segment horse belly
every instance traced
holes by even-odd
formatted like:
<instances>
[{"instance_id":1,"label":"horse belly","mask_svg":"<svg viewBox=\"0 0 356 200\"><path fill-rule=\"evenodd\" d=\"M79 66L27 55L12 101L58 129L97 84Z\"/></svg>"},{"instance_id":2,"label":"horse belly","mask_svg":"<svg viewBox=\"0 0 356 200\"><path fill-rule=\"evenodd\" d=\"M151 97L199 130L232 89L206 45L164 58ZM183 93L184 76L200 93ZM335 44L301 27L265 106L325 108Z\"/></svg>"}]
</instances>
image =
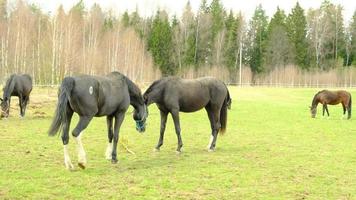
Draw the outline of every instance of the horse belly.
<instances>
[{"instance_id":1,"label":"horse belly","mask_svg":"<svg viewBox=\"0 0 356 200\"><path fill-rule=\"evenodd\" d=\"M179 108L180 106L180 111L185 112L194 112L199 110L203 108L208 104L209 100L204 98L198 98L202 96L199 96L198 95L193 98L185 99L181 100L180 103Z\"/></svg>"}]
</instances>

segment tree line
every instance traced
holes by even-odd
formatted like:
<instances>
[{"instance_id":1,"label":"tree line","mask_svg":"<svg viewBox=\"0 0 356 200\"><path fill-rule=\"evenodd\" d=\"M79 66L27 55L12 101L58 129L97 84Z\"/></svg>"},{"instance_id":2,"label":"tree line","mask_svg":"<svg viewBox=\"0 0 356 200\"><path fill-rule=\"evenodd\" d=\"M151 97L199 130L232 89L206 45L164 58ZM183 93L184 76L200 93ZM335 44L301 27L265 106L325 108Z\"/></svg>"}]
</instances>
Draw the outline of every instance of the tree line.
<instances>
[{"instance_id":1,"label":"tree line","mask_svg":"<svg viewBox=\"0 0 356 200\"><path fill-rule=\"evenodd\" d=\"M213 0L209 3L205 0L201 1L198 11L194 12L188 0L180 17L170 16L165 10L159 10L151 17L141 17L138 10L117 15L112 11L104 12L97 3L87 10L81 0L66 13L61 5L53 16L44 13L35 5L18 1L12 10L7 9L7 0L0 0L0 72L2 77L14 72L27 72L32 74L37 84L56 84L65 76L79 73L96 74L103 74L117 69L137 81L150 81L161 76L178 75L189 77L210 74L224 74L224 78L230 82L237 82L245 77L238 77L238 73L247 70L252 84L267 77L272 82L282 69L286 75L289 69L297 70L302 74L328 73L333 70L349 70L350 66L356 66L356 10L351 20L344 20L341 5L331 3L329 0L324 0L319 8L306 10L296 3L289 14L277 7L276 12L269 18L261 5L257 6L251 18L247 19L241 14L225 8L220 0Z\"/></svg>"}]
</instances>

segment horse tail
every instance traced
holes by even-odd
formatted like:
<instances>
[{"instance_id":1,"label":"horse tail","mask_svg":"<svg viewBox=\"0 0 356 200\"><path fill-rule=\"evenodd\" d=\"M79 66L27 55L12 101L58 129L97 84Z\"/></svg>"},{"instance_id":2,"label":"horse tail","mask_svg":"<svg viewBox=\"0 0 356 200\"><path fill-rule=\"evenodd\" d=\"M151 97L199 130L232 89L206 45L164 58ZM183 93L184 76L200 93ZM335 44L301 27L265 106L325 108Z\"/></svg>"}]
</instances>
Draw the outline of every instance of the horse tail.
<instances>
[{"instance_id":1,"label":"horse tail","mask_svg":"<svg viewBox=\"0 0 356 200\"><path fill-rule=\"evenodd\" d=\"M230 109L231 107L231 100L229 92L230 91L226 88L227 89L227 93L223 103L222 107L220 111L220 119L221 127L219 132L222 136L224 134L226 129L227 123L227 109Z\"/></svg>"},{"instance_id":2,"label":"horse tail","mask_svg":"<svg viewBox=\"0 0 356 200\"><path fill-rule=\"evenodd\" d=\"M352 98L350 93L350 96L348 106L348 119L352 118L351 117L351 113L352 109L351 111L352 105Z\"/></svg>"},{"instance_id":3,"label":"horse tail","mask_svg":"<svg viewBox=\"0 0 356 200\"><path fill-rule=\"evenodd\" d=\"M71 77L66 77L62 82L58 96L58 101L54 117L50 128L48 132L48 136L52 136L56 135L63 125L63 123L67 121L67 111L69 104L72 89L74 88L74 79Z\"/></svg>"}]
</instances>

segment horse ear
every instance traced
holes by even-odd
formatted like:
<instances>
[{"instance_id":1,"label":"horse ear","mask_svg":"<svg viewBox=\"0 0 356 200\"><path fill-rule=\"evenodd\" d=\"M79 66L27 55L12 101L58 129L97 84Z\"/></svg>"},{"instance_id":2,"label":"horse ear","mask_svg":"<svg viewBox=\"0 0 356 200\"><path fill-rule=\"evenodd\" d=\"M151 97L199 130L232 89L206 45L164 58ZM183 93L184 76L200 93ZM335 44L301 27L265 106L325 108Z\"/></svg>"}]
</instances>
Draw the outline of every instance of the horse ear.
<instances>
[{"instance_id":1,"label":"horse ear","mask_svg":"<svg viewBox=\"0 0 356 200\"><path fill-rule=\"evenodd\" d=\"M1 97L0 99L1 103L3 100Z\"/></svg>"}]
</instances>

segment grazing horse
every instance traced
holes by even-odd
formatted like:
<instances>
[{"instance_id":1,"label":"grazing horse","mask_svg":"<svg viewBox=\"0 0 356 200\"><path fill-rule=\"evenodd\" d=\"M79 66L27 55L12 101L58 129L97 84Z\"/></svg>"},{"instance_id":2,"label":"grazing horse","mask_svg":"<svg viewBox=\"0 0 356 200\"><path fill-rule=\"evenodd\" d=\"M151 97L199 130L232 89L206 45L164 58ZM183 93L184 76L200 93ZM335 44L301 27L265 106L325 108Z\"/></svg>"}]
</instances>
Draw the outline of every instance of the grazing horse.
<instances>
[{"instance_id":1,"label":"grazing horse","mask_svg":"<svg viewBox=\"0 0 356 200\"><path fill-rule=\"evenodd\" d=\"M328 117L329 113L328 109L327 104L332 105L336 105L340 103L342 104L343 108L343 115L347 114L346 113L346 109L348 111L348 115L347 119L351 119L351 108L352 104L351 95L349 92L343 90L333 91L324 90L320 91L316 94L315 95L313 99L312 104L310 107L310 110L312 118L316 118L315 117L317 110L317 106L320 102L323 106L323 117L325 113L326 110Z\"/></svg>"},{"instance_id":2,"label":"grazing horse","mask_svg":"<svg viewBox=\"0 0 356 200\"><path fill-rule=\"evenodd\" d=\"M9 115L11 96L16 96L19 98L20 114L21 117L24 117L25 115L26 108L29 101L29 97L32 90L32 79L30 75L26 74L19 75L15 74L12 74L9 79L8 79L4 88L3 89L3 98L0 98L1 113L0 117L2 118L3 117L7 118Z\"/></svg>"},{"instance_id":3,"label":"grazing horse","mask_svg":"<svg viewBox=\"0 0 356 200\"><path fill-rule=\"evenodd\" d=\"M144 94L145 103L148 107L151 103L156 103L160 111L161 121L159 142L155 148L158 151L162 145L163 141L167 118L168 113L171 113L174 122L178 143L177 152L180 153L183 145L180 132L181 133L179 117L179 112L194 112L204 108L206 109L210 122L212 132L210 142L208 146L208 151L214 151L216 144L217 137L219 130L222 135L226 129L227 117L227 109L230 109L231 101L228 89L223 82L211 77L207 77L191 80L187 80L176 77L167 77L156 81L152 84L149 87Z\"/></svg>"},{"instance_id":4,"label":"grazing horse","mask_svg":"<svg viewBox=\"0 0 356 200\"><path fill-rule=\"evenodd\" d=\"M106 158L117 164L117 145L119 138L119 131L127 110L130 104L134 107L133 117L136 122L136 130L140 132L145 132L145 122L147 115L147 110L140 89L130 80L125 76L117 72L113 72L105 76L94 76L84 75L64 78L59 90L57 107L53 121L48 133L53 137L62 127L62 140L64 147L64 162L67 169L74 169L70 159L67 146L69 141L69 129L72 116L75 111L79 116L79 122L72 132L78 147L78 164L80 168L84 169L86 164L86 155L81 140L82 131L86 128L91 120L95 117L107 116L108 139L109 143L106 152ZM115 117L114 130L113 127L113 120Z\"/></svg>"}]
</instances>

